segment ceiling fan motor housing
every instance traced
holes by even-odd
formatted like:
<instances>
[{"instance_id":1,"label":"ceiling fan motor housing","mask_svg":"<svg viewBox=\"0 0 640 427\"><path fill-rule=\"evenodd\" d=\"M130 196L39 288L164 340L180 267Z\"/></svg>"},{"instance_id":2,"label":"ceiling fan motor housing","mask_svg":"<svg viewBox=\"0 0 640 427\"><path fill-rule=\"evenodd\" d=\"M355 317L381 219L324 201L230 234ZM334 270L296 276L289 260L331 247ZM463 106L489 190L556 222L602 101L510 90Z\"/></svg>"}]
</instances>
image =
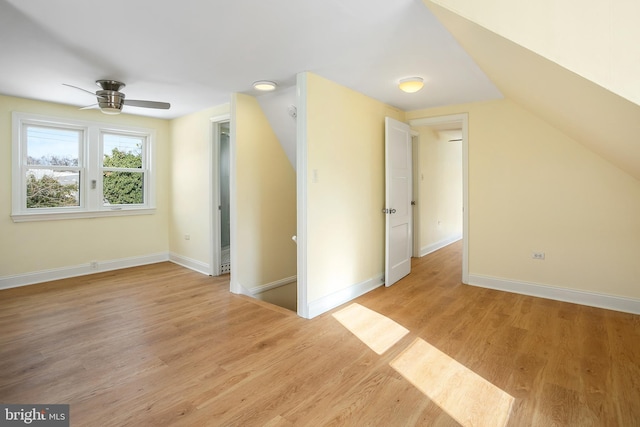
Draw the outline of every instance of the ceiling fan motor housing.
<instances>
[{"instance_id":1,"label":"ceiling fan motor housing","mask_svg":"<svg viewBox=\"0 0 640 427\"><path fill-rule=\"evenodd\" d=\"M124 104L125 94L114 90L100 90L95 93L98 97L98 103L100 108L104 113L109 114L119 114L122 109Z\"/></svg>"}]
</instances>

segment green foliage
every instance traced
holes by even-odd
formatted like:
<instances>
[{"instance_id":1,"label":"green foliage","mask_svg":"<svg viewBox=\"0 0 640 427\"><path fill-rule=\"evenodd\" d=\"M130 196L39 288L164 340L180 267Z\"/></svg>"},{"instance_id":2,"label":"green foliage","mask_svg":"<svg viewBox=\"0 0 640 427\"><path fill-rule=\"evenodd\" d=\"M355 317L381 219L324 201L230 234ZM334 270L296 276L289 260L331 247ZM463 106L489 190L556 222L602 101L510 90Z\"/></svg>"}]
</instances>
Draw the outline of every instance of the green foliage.
<instances>
[{"instance_id":1,"label":"green foliage","mask_svg":"<svg viewBox=\"0 0 640 427\"><path fill-rule=\"evenodd\" d=\"M113 147L111 155L104 154L103 163L104 167L131 168L142 168L142 157L141 152L130 152L121 151Z\"/></svg>"},{"instance_id":2,"label":"green foliage","mask_svg":"<svg viewBox=\"0 0 640 427\"><path fill-rule=\"evenodd\" d=\"M142 172L131 172L105 171L103 178L103 192L105 203L114 204L141 204L144 202L143 195L143 176ZM120 151L115 147L110 155L104 154L103 165L107 168L142 168L142 157L140 153Z\"/></svg>"},{"instance_id":3,"label":"green foliage","mask_svg":"<svg viewBox=\"0 0 640 427\"><path fill-rule=\"evenodd\" d=\"M27 208L44 208L51 207L78 206L78 184L62 184L52 176L46 175L38 180L33 174L29 174L27 181Z\"/></svg>"}]
</instances>

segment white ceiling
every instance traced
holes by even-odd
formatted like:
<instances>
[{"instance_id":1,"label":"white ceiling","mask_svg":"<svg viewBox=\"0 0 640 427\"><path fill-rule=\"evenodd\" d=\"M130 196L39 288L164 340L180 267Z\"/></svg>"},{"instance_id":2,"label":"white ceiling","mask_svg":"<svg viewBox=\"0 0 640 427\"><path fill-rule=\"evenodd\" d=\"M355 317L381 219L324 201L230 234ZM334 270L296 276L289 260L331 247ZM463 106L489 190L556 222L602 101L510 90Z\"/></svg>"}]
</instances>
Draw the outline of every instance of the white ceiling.
<instances>
[{"instance_id":1,"label":"white ceiling","mask_svg":"<svg viewBox=\"0 0 640 427\"><path fill-rule=\"evenodd\" d=\"M163 118L173 118L228 102L233 91L257 95L251 87L253 81L265 79L277 81L281 87L294 86L296 73L310 71L406 111L439 106L500 98L501 94L420 0L184 0L178 1L140 0L67 0L63 2L47 0L0 0L0 94L82 106L95 102L91 95L61 85L65 83L95 91L96 79L116 79L128 84L122 91L130 98L169 102L173 105L169 111L125 107L125 112ZM426 87L416 94L406 94L397 89L397 80L409 76L419 76L425 79Z\"/></svg>"}]
</instances>

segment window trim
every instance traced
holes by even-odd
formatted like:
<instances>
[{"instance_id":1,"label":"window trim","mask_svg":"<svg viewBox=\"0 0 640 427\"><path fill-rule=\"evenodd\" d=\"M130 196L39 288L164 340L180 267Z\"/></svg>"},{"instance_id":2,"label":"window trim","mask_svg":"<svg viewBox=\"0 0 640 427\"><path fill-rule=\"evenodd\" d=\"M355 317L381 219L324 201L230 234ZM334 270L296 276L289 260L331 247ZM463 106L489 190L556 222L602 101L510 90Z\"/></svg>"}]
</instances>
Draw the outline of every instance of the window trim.
<instances>
[{"instance_id":1,"label":"window trim","mask_svg":"<svg viewBox=\"0 0 640 427\"><path fill-rule=\"evenodd\" d=\"M156 210L155 145L156 131L153 129L107 123L48 116L19 112L12 112L12 196L11 217L14 222L40 221L154 214ZM26 141L24 137L24 130L26 125L75 129L82 131L79 163L80 179L80 191L80 206L30 209L26 208L26 178L24 178L26 163ZM146 141L143 151L143 167L141 171L144 177L143 189L145 200L144 204L118 205L104 206L99 197L102 193L102 133L120 134L143 137ZM91 183L95 179L97 184L92 190Z\"/></svg>"}]
</instances>

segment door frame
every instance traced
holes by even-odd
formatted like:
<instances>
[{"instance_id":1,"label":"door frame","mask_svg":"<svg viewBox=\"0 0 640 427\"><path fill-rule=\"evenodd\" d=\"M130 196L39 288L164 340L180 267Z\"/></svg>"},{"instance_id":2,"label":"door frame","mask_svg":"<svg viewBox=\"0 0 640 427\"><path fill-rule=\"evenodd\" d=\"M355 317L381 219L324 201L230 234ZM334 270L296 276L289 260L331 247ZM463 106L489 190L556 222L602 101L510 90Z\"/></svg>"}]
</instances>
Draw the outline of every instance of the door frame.
<instances>
[{"instance_id":1,"label":"door frame","mask_svg":"<svg viewBox=\"0 0 640 427\"><path fill-rule=\"evenodd\" d=\"M420 118L409 120L410 127L442 125L449 123L460 123L462 130L462 168L463 228L462 279L462 283L469 284L469 252L468 239L469 217L468 177L468 113L455 114L442 116ZM414 175L421 172L414 170Z\"/></svg>"},{"instance_id":2,"label":"door frame","mask_svg":"<svg viewBox=\"0 0 640 427\"><path fill-rule=\"evenodd\" d=\"M219 208L220 202L220 181L219 177L220 171L219 163L220 141L220 128L222 123L230 122L230 114L219 115L209 119L211 124L210 129L211 151L210 156L209 181L211 186L210 209L210 217L209 221L210 227L210 252L211 256L210 267L210 276L219 276L221 272L221 216Z\"/></svg>"},{"instance_id":3,"label":"door frame","mask_svg":"<svg viewBox=\"0 0 640 427\"><path fill-rule=\"evenodd\" d=\"M307 155L308 151L307 128L308 113L307 108L307 73L301 72L296 75L296 104L297 108L296 147L296 192L297 214L296 242L297 246L297 314L303 318L310 318L310 310L308 298L308 262L307 255L308 251L307 242L308 194L307 185L308 163Z\"/></svg>"},{"instance_id":4,"label":"door frame","mask_svg":"<svg viewBox=\"0 0 640 427\"><path fill-rule=\"evenodd\" d=\"M420 258L420 244L419 233L415 232L420 230L420 220L419 197L420 180L418 179L419 168L420 142L419 133L413 129L411 129L412 161L412 241L412 257L416 258Z\"/></svg>"}]
</instances>

